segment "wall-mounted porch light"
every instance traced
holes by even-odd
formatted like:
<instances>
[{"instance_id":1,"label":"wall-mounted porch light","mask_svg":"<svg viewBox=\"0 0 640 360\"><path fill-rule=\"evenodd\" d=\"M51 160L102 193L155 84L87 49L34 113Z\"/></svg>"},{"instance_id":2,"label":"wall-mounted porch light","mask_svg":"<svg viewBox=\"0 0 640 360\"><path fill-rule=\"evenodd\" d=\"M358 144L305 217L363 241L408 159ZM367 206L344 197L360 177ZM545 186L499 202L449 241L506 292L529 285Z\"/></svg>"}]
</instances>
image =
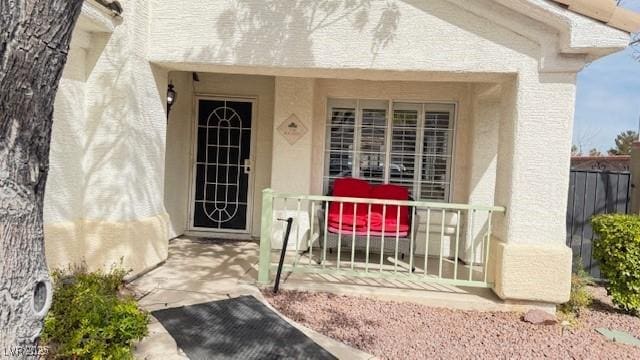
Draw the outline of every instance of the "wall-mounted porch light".
<instances>
[{"instance_id":1,"label":"wall-mounted porch light","mask_svg":"<svg viewBox=\"0 0 640 360\"><path fill-rule=\"evenodd\" d=\"M174 85L170 82L168 86L167 95L167 119L168 119L171 108L175 102L177 97L177 93L174 89Z\"/></svg>"}]
</instances>

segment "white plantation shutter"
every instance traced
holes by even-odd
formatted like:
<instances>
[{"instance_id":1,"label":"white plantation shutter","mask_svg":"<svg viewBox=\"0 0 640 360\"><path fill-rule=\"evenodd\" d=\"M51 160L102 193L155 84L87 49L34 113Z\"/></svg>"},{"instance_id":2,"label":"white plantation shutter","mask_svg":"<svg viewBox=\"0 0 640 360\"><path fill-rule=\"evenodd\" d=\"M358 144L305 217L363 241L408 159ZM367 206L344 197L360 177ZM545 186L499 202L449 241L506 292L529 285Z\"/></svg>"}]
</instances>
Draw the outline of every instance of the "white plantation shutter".
<instances>
[{"instance_id":1,"label":"white plantation shutter","mask_svg":"<svg viewBox=\"0 0 640 360\"><path fill-rule=\"evenodd\" d=\"M392 103L391 124L387 115L388 101L330 100L328 110L325 179L325 193L334 179L340 177L352 176L362 178L374 183L391 183L407 187L413 198L423 200L448 201L451 187L451 168L454 133L454 104Z\"/></svg>"},{"instance_id":2,"label":"white plantation shutter","mask_svg":"<svg viewBox=\"0 0 640 360\"><path fill-rule=\"evenodd\" d=\"M387 124L386 115L388 106L388 102L359 101L359 136L357 157L356 158L359 165L356 174L359 178L365 179L372 183L384 183L385 179L385 174L384 170L387 159L386 148L386 136Z\"/></svg>"},{"instance_id":3,"label":"white plantation shutter","mask_svg":"<svg viewBox=\"0 0 640 360\"><path fill-rule=\"evenodd\" d=\"M352 176L354 157L354 152L356 121L356 101L343 101L335 103L335 107L330 107L329 112L329 121L327 121L327 145L325 148L325 157L326 161L324 182L325 192L329 187L330 183L336 178Z\"/></svg>"},{"instance_id":4,"label":"white plantation shutter","mask_svg":"<svg viewBox=\"0 0 640 360\"><path fill-rule=\"evenodd\" d=\"M448 201L449 197L451 182L451 178L450 171L452 159L453 135L454 130L453 123L453 106L437 106L428 106L424 113L423 142L421 159L420 194L420 199L430 199Z\"/></svg>"},{"instance_id":5,"label":"white plantation shutter","mask_svg":"<svg viewBox=\"0 0 640 360\"><path fill-rule=\"evenodd\" d=\"M419 171L417 167L419 163L417 154L419 138L420 116L422 112L422 104L416 104L396 103L393 107L393 120L391 128L392 136L390 154L389 179L389 183L404 186L408 188L414 198L417 198L415 194L418 190L416 187L416 177Z\"/></svg>"}]
</instances>

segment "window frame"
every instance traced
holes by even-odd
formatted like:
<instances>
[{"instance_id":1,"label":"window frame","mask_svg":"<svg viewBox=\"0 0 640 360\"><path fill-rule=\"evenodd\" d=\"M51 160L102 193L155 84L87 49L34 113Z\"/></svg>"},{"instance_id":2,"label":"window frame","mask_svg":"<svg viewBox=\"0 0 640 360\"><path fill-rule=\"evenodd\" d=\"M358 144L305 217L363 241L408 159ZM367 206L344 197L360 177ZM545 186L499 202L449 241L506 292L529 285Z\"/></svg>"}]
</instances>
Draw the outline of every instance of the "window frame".
<instances>
[{"instance_id":1,"label":"window frame","mask_svg":"<svg viewBox=\"0 0 640 360\"><path fill-rule=\"evenodd\" d=\"M363 98L327 97L325 109L323 151L322 189L326 192L331 179L329 172L331 168L326 165L330 163L331 151L330 147L332 112L332 108L344 108L351 104L355 112L354 127L354 142L352 152L351 177L360 178L359 151L362 128L362 103L387 102L385 117L386 124L385 131L385 157L383 181L385 184L389 183L392 153L394 104L406 104L419 107L416 127L418 131L416 135L416 149L414 157L416 161L411 189L416 200L448 203L452 202L454 194L457 145L459 105L457 101L444 100L426 100L383 98ZM448 181L448 191L445 191L445 199L419 199L421 187L424 181L421 179L424 153L424 136L427 111L438 112L448 112L452 123L449 125L450 137L447 144L450 148L446 155L448 159L446 172Z\"/></svg>"}]
</instances>

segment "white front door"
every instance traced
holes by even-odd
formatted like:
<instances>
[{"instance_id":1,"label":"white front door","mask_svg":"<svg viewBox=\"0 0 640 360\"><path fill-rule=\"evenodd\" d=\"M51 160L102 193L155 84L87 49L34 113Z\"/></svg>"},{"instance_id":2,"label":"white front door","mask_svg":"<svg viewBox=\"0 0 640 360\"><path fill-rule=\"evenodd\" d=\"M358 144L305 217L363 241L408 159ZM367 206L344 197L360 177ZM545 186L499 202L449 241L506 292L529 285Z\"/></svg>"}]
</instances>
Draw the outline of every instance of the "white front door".
<instances>
[{"instance_id":1,"label":"white front door","mask_svg":"<svg viewBox=\"0 0 640 360\"><path fill-rule=\"evenodd\" d=\"M190 225L190 230L225 232L249 233L252 187L251 164L252 127L254 110L254 100L226 98L209 98L199 97L196 101L195 162L193 169L193 180Z\"/></svg>"}]
</instances>

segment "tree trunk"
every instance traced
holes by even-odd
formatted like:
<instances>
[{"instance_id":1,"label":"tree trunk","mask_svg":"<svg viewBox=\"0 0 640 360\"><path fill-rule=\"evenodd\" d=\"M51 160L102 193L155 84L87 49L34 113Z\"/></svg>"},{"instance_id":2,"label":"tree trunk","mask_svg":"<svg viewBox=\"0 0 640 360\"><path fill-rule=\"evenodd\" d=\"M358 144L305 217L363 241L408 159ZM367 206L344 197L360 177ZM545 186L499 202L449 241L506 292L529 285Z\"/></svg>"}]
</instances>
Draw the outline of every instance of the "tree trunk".
<instances>
[{"instance_id":1,"label":"tree trunk","mask_svg":"<svg viewBox=\"0 0 640 360\"><path fill-rule=\"evenodd\" d=\"M9 355L21 347L35 345L42 328L43 319L49 308L52 292L44 251L43 222L43 201L47 174L54 99L58 85L67 57L72 31L81 9L82 0L0 0L0 358Z\"/></svg>"}]
</instances>

